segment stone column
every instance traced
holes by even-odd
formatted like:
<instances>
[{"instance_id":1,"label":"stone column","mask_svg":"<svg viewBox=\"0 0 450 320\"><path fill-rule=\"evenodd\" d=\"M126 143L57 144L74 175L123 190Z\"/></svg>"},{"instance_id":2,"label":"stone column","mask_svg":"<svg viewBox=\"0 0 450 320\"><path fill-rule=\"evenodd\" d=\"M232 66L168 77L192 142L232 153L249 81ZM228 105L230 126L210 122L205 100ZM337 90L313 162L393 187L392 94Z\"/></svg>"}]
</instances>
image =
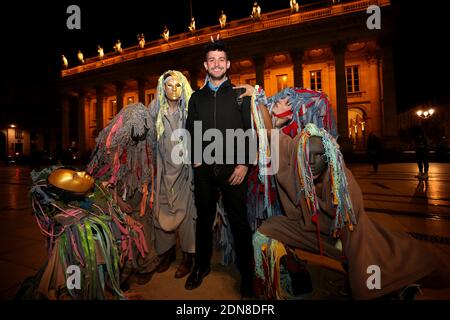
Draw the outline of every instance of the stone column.
<instances>
[{"instance_id":1,"label":"stone column","mask_svg":"<svg viewBox=\"0 0 450 320\"><path fill-rule=\"evenodd\" d=\"M335 59L336 92L337 122L339 137L338 141L340 145L341 149L344 154L352 152L352 149L349 138L348 123L348 116L347 93L346 89L345 56L345 44L341 43L336 43L338 44L333 45L332 49Z\"/></svg>"},{"instance_id":2,"label":"stone column","mask_svg":"<svg viewBox=\"0 0 450 320\"><path fill-rule=\"evenodd\" d=\"M104 126L104 113L103 115L104 107L104 87L100 86L98 86L94 89L96 89L96 126L97 136L103 128Z\"/></svg>"},{"instance_id":3,"label":"stone column","mask_svg":"<svg viewBox=\"0 0 450 320\"><path fill-rule=\"evenodd\" d=\"M138 101L143 104L145 105L145 89L146 79L142 78L137 78L139 79L136 79L138 86Z\"/></svg>"},{"instance_id":4,"label":"stone column","mask_svg":"<svg viewBox=\"0 0 450 320\"><path fill-rule=\"evenodd\" d=\"M61 136L62 149L65 150L69 148L70 146L70 116L69 112L70 104L70 98L68 94L63 94L62 97L62 112L61 110L62 118L62 125L61 132L62 138Z\"/></svg>"},{"instance_id":5,"label":"stone column","mask_svg":"<svg viewBox=\"0 0 450 320\"><path fill-rule=\"evenodd\" d=\"M383 125L382 120L381 89L380 82L381 84L380 71L380 60L376 53L374 53L368 57L368 61L371 87L370 85L370 95L371 103L370 118L371 118L368 130L371 131L379 137L383 136L382 135L382 129Z\"/></svg>"},{"instance_id":6,"label":"stone column","mask_svg":"<svg viewBox=\"0 0 450 320\"><path fill-rule=\"evenodd\" d=\"M117 109L117 113L119 113L122 109L124 105L123 104L123 99L124 97L123 92L124 84L121 82L118 81L114 83L116 90L116 97Z\"/></svg>"},{"instance_id":7,"label":"stone column","mask_svg":"<svg viewBox=\"0 0 450 320\"><path fill-rule=\"evenodd\" d=\"M295 87L304 87L303 76L303 67L302 63L303 63L304 50L298 50L290 52L290 54L293 64L294 84Z\"/></svg>"},{"instance_id":8,"label":"stone column","mask_svg":"<svg viewBox=\"0 0 450 320\"><path fill-rule=\"evenodd\" d=\"M345 46L342 44L338 44L332 47L335 59L336 90L337 117L339 135L343 138L348 138L348 111L347 98L346 85L345 62Z\"/></svg>"},{"instance_id":9,"label":"stone column","mask_svg":"<svg viewBox=\"0 0 450 320\"><path fill-rule=\"evenodd\" d=\"M383 106L383 133L385 140L391 138L397 137L397 131L398 127L397 120L396 97L395 86L394 72L393 53L391 43L383 44L381 50L382 56L382 68Z\"/></svg>"},{"instance_id":10,"label":"stone column","mask_svg":"<svg viewBox=\"0 0 450 320\"><path fill-rule=\"evenodd\" d=\"M83 157L87 150L86 149L86 138L85 117L85 92L81 90L79 91L78 92L78 103L77 107L78 119L78 146L80 153L81 157Z\"/></svg>"},{"instance_id":11,"label":"stone column","mask_svg":"<svg viewBox=\"0 0 450 320\"><path fill-rule=\"evenodd\" d=\"M262 55L258 55L253 57L253 61L255 66L256 79L256 83L264 88L264 70L265 56Z\"/></svg>"}]
</instances>

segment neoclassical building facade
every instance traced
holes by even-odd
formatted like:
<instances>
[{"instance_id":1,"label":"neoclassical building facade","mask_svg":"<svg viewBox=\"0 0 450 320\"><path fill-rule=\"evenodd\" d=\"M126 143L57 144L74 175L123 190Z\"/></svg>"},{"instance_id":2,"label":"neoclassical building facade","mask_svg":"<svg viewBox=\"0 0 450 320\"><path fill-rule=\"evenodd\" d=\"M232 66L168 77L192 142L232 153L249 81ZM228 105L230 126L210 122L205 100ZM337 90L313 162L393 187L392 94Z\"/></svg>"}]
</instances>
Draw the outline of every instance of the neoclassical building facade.
<instances>
[{"instance_id":1,"label":"neoclassical building facade","mask_svg":"<svg viewBox=\"0 0 450 320\"><path fill-rule=\"evenodd\" d=\"M94 147L96 135L119 111L130 103L141 102L147 106L154 97L158 76L167 69L181 70L188 78L194 90L203 85L205 74L203 64L203 46L218 35L229 44L232 65L228 74L234 84L246 83L263 85L269 96L288 86L306 87L325 92L330 98L338 124L338 130L341 137L353 150L364 151L366 138L371 131L384 138L387 148L397 133L397 118L392 45L391 40L393 11L389 0L358 0L316 8L300 7L299 12L293 12L289 9L262 14L258 22L249 18L228 22L224 28L219 25L199 29L170 37L168 41L161 39L123 49L122 53L110 53L100 57L86 58L85 63L61 70L62 110L61 144L64 149L75 143L82 152L89 152ZM381 29L370 29L367 25L367 20L371 15L367 10L370 5L378 6L382 19Z\"/></svg>"}]
</instances>

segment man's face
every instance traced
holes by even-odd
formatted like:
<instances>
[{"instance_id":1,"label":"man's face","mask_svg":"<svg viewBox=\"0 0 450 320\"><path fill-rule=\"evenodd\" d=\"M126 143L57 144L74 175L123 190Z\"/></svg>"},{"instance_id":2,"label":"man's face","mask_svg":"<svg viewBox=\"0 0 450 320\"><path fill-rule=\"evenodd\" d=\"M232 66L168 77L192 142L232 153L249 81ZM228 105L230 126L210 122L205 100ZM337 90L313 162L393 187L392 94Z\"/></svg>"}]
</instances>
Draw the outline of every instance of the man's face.
<instances>
[{"instance_id":1,"label":"man's face","mask_svg":"<svg viewBox=\"0 0 450 320\"><path fill-rule=\"evenodd\" d=\"M272 114L274 115L278 115L286 112L287 111L291 110L292 106L290 102L289 101L289 97L285 97L287 98L280 99L277 101L272 109ZM277 117L274 116L274 127L279 128L285 125L288 121L292 119L292 114L285 116L281 118Z\"/></svg>"},{"instance_id":2,"label":"man's face","mask_svg":"<svg viewBox=\"0 0 450 320\"><path fill-rule=\"evenodd\" d=\"M323 174L326 170L328 166L326 159L325 151L323 145L321 137L311 137L309 140L309 163L314 180L317 180L322 177Z\"/></svg>"},{"instance_id":3,"label":"man's face","mask_svg":"<svg viewBox=\"0 0 450 320\"><path fill-rule=\"evenodd\" d=\"M225 51L215 51L209 51L207 54L206 61L204 62L204 66L207 72L212 79L213 80L222 80L225 76L227 71L230 67L230 62L227 58Z\"/></svg>"},{"instance_id":4,"label":"man's face","mask_svg":"<svg viewBox=\"0 0 450 320\"><path fill-rule=\"evenodd\" d=\"M176 78L171 76L172 77L167 78L165 82L164 87L165 94L168 100L175 101L179 100L181 96L182 90L181 83Z\"/></svg>"}]
</instances>

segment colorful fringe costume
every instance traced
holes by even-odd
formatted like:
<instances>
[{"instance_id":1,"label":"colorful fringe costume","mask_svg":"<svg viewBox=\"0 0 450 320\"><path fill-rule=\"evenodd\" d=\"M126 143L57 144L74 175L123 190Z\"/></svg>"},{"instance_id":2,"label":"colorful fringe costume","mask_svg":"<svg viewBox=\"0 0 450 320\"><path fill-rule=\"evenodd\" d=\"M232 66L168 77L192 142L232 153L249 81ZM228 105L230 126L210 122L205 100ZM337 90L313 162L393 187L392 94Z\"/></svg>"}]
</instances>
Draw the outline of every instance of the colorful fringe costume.
<instances>
[{"instance_id":1,"label":"colorful fringe costume","mask_svg":"<svg viewBox=\"0 0 450 320\"><path fill-rule=\"evenodd\" d=\"M304 192L312 220L317 224L318 222L319 206L318 202L311 170L309 163L309 141L310 137L321 137L328 164L328 169L330 173L330 178L333 201L335 209L335 217L334 224L330 232L333 238L339 238L343 225L348 225L349 230L353 232L353 227L356 223L356 220L349 193L347 179L345 175L345 166L342 154L339 150L339 146L334 138L325 129L320 129L312 123L308 123L303 130L299 141L297 159L297 166L300 183L301 188Z\"/></svg>"},{"instance_id":2,"label":"colorful fringe costume","mask_svg":"<svg viewBox=\"0 0 450 320\"><path fill-rule=\"evenodd\" d=\"M284 269L284 267L281 263L281 258L287 254L286 249L282 243L274 239L268 237L257 231L253 237L253 246L260 250L258 255L255 255L255 270L256 278L263 283L262 284L263 291L261 294L268 299L288 299L293 297L293 293L291 281L289 274Z\"/></svg>"},{"instance_id":3,"label":"colorful fringe costume","mask_svg":"<svg viewBox=\"0 0 450 320\"><path fill-rule=\"evenodd\" d=\"M267 98L263 89L256 84L254 93L252 97L252 124L258 135L258 164L257 168L252 168L249 173L248 212L248 218L254 232L261 222L272 216L281 214L281 209L277 195L275 176L267 173L271 163L270 147L260 108L259 105L264 105L271 112L276 102L281 99L288 97L292 107L291 113L293 117L292 123L284 128L291 136L295 136L308 123L314 123L320 128L324 128L330 132L336 137L337 135L336 127L332 112L331 106L327 97L324 93L301 88L287 88L273 96Z\"/></svg>"},{"instance_id":4,"label":"colorful fringe costume","mask_svg":"<svg viewBox=\"0 0 450 320\"><path fill-rule=\"evenodd\" d=\"M322 128L324 129L337 139L338 136L336 124L330 102L326 94L325 93L303 88L295 88L289 87L271 97L268 98L266 104L271 114L273 108L278 100L288 97L288 101L292 106L291 112L293 119L291 123L285 126L284 130L296 128L297 132L289 132L291 136L295 136L298 133L309 123L315 124L318 128ZM263 97L260 102L264 102ZM288 130L284 132L288 134Z\"/></svg>"},{"instance_id":5,"label":"colorful fringe costume","mask_svg":"<svg viewBox=\"0 0 450 320\"><path fill-rule=\"evenodd\" d=\"M251 99L251 106L252 128L255 130L258 137L258 157L257 166L249 167L248 180L247 207L247 217L253 232L255 232L261 223L271 217L282 214L282 209L277 194L276 179L274 175L268 174L271 164L270 146L260 107L261 104L271 111L278 100L288 97L292 107L291 113L294 119L282 129L285 133L295 137L308 123L315 123L319 128L323 128L332 133L333 136L337 137L336 123L333 114L332 108L327 96L323 93L303 88L294 88L290 87L283 90L273 96L267 98L264 91L260 86L256 85L254 93ZM225 231L220 231L221 238L217 238L216 243L220 243L219 247L230 253L230 244L232 240L229 237L231 233ZM232 261L229 256L222 258L222 262L228 261ZM224 226L228 225L225 219ZM226 218L226 213L222 216Z\"/></svg>"},{"instance_id":6,"label":"colorful fringe costume","mask_svg":"<svg viewBox=\"0 0 450 320\"><path fill-rule=\"evenodd\" d=\"M283 133L293 137L300 133L311 123L325 131L325 129L332 133L332 135L337 136L336 126L332 111L331 106L327 97L324 93L302 88L287 88L267 99L262 88L255 88L255 93L253 99L255 105L263 105L267 107L270 113L278 100L288 98L288 102L292 105L292 109L282 116L292 115L292 121L282 128ZM292 287L285 285L283 288L279 280L282 270L280 262L281 258L286 255L286 251L282 243L264 236L264 235L258 232L254 236L254 252L256 264L256 275L259 280L263 282L263 287L267 287L266 297L270 298L283 299L291 298ZM269 178L273 179L275 185L275 176L270 176L260 180L262 185L268 185ZM269 145L263 142L264 149L260 151L259 155L268 154ZM283 278L290 279L289 275L286 271ZM265 196L266 200L270 194L266 190ZM286 155L280 153L279 157L285 157ZM290 280L286 280L285 283L290 283ZM264 272L269 273L268 277ZM274 194L277 195L275 190Z\"/></svg>"},{"instance_id":7,"label":"colorful fringe costume","mask_svg":"<svg viewBox=\"0 0 450 320\"><path fill-rule=\"evenodd\" d=\"M38 225L46 239L49 258L46 264L33 279L29 279L23 284L35 282L34 288L22 289L22 298L35 299L45 298L52 299L124 299L123 293L120 287L120 266L124 261L133 260L133 250L144 256L148 251L142 230L137 226L128 224L127 219L115 202L109 190L100 184L95 184L93 192L82 196L64 193L47 182L47 178L56 167L51 167L38 172L32 172L32 178L33 184L31 189L32 207ZM79 288L71 288L67 286L68 268L72 265L80 268L81 279ZM28 289L28 296L23 293Z\"/></svg>"},{"instance_id":8,"label":"colorful fringe costume","mask_svg":"<svg viewBox=\"0 0 450 320\"><path fill-rule=\"evenodd\" d=\"M153 141L147 138L150 125L150 114L148 109L141 103L129 105L123 108L100 133L96 140L96 148L87 167L87 172L95 178L107 183L112 187L116 187L118 182L120 182L121 195L124 199L138 191L143 194L140 211L141 217L145 213L147 206L151 205L153 201L153 160L152 147ZM151 188L150 196L148 190L149 184Z\"/></svg>"},{"instance_id":9,"label":"colorful fringe costume","mask_svg":"<svg viewBox=\"0 0 450 320\"><path fill-rule=\"evenodd\" d=\"M450 284L450 277L448 272L450 265L450 257L447 252L429 243L418 241L403 231L387 228L365 214L362 192L351 172L346 167L335 139L327 132L311 124L307 124L301 134L293 138L284 133L280 135L280 151L286 155L280 159L280 169L277 174L280 199L285 210L285 216L276 216L269 219L262 224L258 231L266 236L281 242L286 246L321 255L342 263L345 274L321 267L308 266L313 283L312 297L339 299L373 299L392 294L394 299L397 292L402 292L404 288L416 283L435 288L447 288ZM321 138L328 167L321 177L322 193L317 195L308 159L311 138L316 136ZM380 289L374 290L367 286L368 268L375 265L380 269ZM262 247L255 247L255 255L262 251ZM277 284L270 283L265 286L273 286Z\"/></svg>"},{"instance_id":10,"label":"colorful fringe costume","mask_svg":"<svg viewBox=\"0 0 450 320\"><path fill-rule=\"evenodd\" d=\"M265 96L264 90L256 84L254 93L251 100L251 111L252 127L256 132L258 139L257 167L249 168L247 203L247 214L249 222L253 232L256 231L261 222L272 216L281 214L281 208L276 193L276 184L275 177L269 173L272 164L270 150L268 135L266 130L260 108L260 104L266 105L268 102Z\"/></svg>"},{"instance_id":11,"label":"colorful fringe costume","mask_svg":"<svg viewBox=\"0 0 450 320\"><path fill-rule=\"evenodd\" d=\"M213 225L213 244L215 249L221 252L221 264L225 266L232 264L236 260L236 255L234 249L234 241L230 226L229 224L221 197L220 198L216 206L217 210L216 218Z\"/></svg>"},{"instance_id":12,"label":"colorful fringe costume","mask_svg":"<svg viewBox=\"0 0 450 320\"><path fill-rule=\"evenodd\" d=\"M134 250L132 259L124 262L121 268L121 282L126 282L134 274L147 275L154 271L159 264L159 260L154 247L154 236L152 218L152 211L154 195L154 161L153 146L155 142L150 130L152 125L150 110L140 103L125 106L100 133L96 140L96 148L87 167L87 172L97 180L105 184L113 190L117 202L124 202L133 210L127 214L127 219L141 226L144 236L141 240L148 249L146 255L141 255Z\"/></svg>"},{"instance_id":13,"label":"colorful fringe costume","mask_svg":"<svg viewBox=\"0 0 450 320\"><path fill-rule=\"evenodd\" d=\"M135 272L149 273L160 263L151 242L151 220L146 213L150 211L153 192L149 193L149 187L153 190L152 142L147 137L150 121L149 110L141 104L132 104L121 110L116 116L100 133L96 140L96 147L87 168L88 173L95 178L95 187L91 194L76 195L58 188L48 183L47 178L55 168L46 169L40 172L32 172L33 185L31 189L33 210L42 233L47 237L49 259L46 265L33 280L26 281L21 291L23 297L28 293L34 298L60 299L64 298L81 299L99 299L124 298L120 285ZM80 268L82 277L80 288L72 289L65 285L68 278L66 270L72 265ZM118 195L136 210L134 217L122 212L118 204ZM32 282L39 282L38 288L33 288Z\"/></svg>"}]
</instances>

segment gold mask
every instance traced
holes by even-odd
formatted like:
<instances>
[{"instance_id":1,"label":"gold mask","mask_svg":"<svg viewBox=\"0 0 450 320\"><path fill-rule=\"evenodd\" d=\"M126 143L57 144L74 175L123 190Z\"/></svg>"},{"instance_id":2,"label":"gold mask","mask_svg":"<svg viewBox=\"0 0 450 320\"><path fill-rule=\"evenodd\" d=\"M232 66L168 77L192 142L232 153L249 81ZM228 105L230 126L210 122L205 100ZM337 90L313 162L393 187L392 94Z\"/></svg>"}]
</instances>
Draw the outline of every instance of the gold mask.
<instances>
[{"instance_id":1,"label":"gold mask","mask_svg":"<svg viewBox=\"0 0 450 320\"><path fill-rule=\"evenodd\" d=\"M164 89L167 99L174 101L179 100L181 96L182 90L182 86L179 80L174 76L170 76L165 80L164 85Z\"/></svg>"},{"instance_id":2,"label":"gold mask","mask_svg":"<svg viewBox=\"0 0 450 320\"><path fill-rule=\"evenodd\" d=\"M48 180L49 183L56 187L67 191L79 193L85 193L93 187L94 183L94 179L90 175L83 171L79 172L69 169L59 168L61 169L56 169L49 175Z\"/></svg>"}]
</instances>

